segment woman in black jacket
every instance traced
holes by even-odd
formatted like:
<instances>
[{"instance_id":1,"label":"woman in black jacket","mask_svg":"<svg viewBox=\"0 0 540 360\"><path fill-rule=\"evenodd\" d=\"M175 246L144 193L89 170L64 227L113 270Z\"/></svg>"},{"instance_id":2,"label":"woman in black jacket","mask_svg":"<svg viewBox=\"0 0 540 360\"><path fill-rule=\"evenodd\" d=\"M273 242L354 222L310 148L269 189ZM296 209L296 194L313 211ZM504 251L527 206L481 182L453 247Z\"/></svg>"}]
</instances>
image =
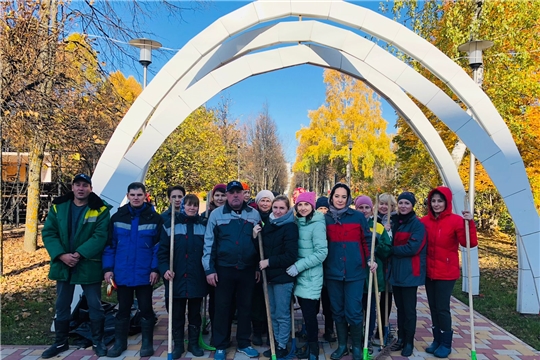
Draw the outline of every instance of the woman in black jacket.
<instances>
[{"instance_id":1,"label":"woman in black jacket","mask_svg":"<svg viewBox=\"0 0 540 360\"><path fill-rule=\"evenodd\" d=\"M286 273L286 269L295 263L298 253L298 228L294 220L293 210L287 197L280 195L272 201L272 212L269 217L269 222L262 227L263 249L265 259L260 261L260 270L266 269L271 316L276 345L276 356L281 359L288 354L286 347L291 331L291 317L290 306L295 279ZM254 236L261 230L260 224L254 228ZM267 357L271 357L272 353L268 350L262 354Z\"/></svg>"},{"instance_id":2,"label":"woman in black jacket","mask_svg":"<svg viewBox=\"0 0 540 360\"><path fill-rule=\"evenodd\" d=\"M175 213L173 270L170 269L169 259L170 253L171 220L169 211L168 219L165 219L160 241L160 245L158 253L158 263L160 272L163 276L166 286L165 296L168 300L169 293L168 281L173 279L173 337L175 346L172 356L175 360L180 358L184 351L184 332L186 305L188 309L188 350L196 357L203 356L204 352L198 345L199 330L202 322L200 311L203 297L207 295L206 276L201 262L204 244L204 235L206 226L205 219L198 215L199 205L199 199L194 194L188 194L182 200L180 211ZM165 302L168 310L168 301Z\"/></svg>"}]
</instances>

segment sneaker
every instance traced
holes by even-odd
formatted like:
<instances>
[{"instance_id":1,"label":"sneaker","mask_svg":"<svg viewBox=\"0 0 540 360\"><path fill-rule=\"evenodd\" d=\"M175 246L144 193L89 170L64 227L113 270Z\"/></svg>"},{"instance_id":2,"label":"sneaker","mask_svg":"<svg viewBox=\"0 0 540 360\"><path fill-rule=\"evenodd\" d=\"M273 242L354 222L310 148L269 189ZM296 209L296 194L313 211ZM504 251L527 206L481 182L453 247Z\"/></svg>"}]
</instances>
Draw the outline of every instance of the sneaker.
<instances>
[{"instance_id":1,"label":"sneaker","mask_svg":"<svg viewBox=\"0 0 540 360\"><path fill-rule=\"evenodd\" d=\"M238 348L237 351L246 355L251 358L257 357L259 356L259 352L252 347L250 346L243 348ZM218 358L217 360L219 360Z\"/></svg>"},{"instance_id":2,"label":"sneaker","mask_svg":"<svg viewBox=\"0 0 540 360\"><path fill-rule=\"evenodd\" d=\"M268 349L263 352L263 356L267 358L271 358L271 349Z\"/></svg>"},{"instance_id":3,"label":"sneaker","mask_svg":"<svg viewBox=\"0 0 540 360\"><path fill-rule=\"evenodd\" d=\"M281 347L277 347L276 350L276 357L279 358L285 358L289 353L290 352L286 349L282 349ZM267 350L263 352L263 356L267 358L271 358L272 352L271 354L271 349L267 349Z\"/></svg>"},{"instance_id":4,"label":"sneaker","mask_svg":"<svg viewBox=\"0 0 540 360\"><path fill-rule=\"evenodd\" d=\"M226 350L216 350L215 352L214 359L217 360L225 360L226 358Z\"/></svg>"}]
</instances>

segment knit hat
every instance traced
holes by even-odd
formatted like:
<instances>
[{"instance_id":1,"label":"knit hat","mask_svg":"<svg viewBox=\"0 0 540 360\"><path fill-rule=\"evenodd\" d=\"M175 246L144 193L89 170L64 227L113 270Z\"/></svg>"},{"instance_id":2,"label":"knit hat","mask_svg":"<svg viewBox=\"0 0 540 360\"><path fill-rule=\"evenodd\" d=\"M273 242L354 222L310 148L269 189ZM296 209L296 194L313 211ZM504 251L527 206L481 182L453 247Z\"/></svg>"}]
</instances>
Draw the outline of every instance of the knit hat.
<instances>
[{"instance_id":1,"label":"knit hat","mask_svg":"<svg viewBox=\"0 0 540 360\"><path fill-rule=\"evenodd\" d=\"M298 203L302 202L306 202L310 204L313 208L315 211L315 202L316 196L315 192L303 192L305 193L301 193L297 198L295 203L295 207Z\"/></svg>"},{"instance_id":2,"label":"knit hat","mask_svg":"<svg viewBox=\"0 0 540 360\"><path fill-rule=\"evenodd\" d=\"M398 202L402 199L408 200L412 205L414 208L416 201L416 199L414 193L410 192L404 192L399 195L397 200Z\"/></svg>"},{"instance_id":3,"label":"knit hat","mask_svg":"<svg viewBox=\"0 0 540 360\"><path fill-rule=\"evenodd\" d=\"M243 190L250 190L250 189L249 185L245 182L243 182L241 183Z\"/></svg>"},{"instance_id":4,"label":"knit hat","mask_svg":"<svg viewBox=\"0 0 540 360\"><path fill-rule=\"evenodd\" d=\"M226 184L219 184L215 185L211 192L212 196L214 195L216 191L217 191L225 193L226 191Z\"/></svg>"},{"instance_id":5,"label":"knit hat","mask_svg":"<svg viewBox=\"0 0 540 360\"><path fill-rule=\"evenodd\" d=\"M258 192L255 198L255 203L257 203L258 204L261 199L266 198L270 199L270 201L273 201L274 199L275 198L273 193L269 190L262 190Z\"/></svg>"},{"instance_id":6,"label":"knit hat","mask_svg":"<svg viewBox=\"0 0 540 360\"><path fill-rule=\"evenodd\" d=\"M323 207L329 208L329 205L328 198L324 196L320 197L319 197L316 202L316 209L320 209L318 208Z\"/></svg>"},{"instance_id":7,"label":"knit hat","mask_svg":"<svg viewBox=\"0 0 540 360\"><path fill-rule=\"evenodd\" d=\"M373 208L373 204L371 198L365 195L363 195L356 197L356 199L354 201L355 206L357 209L361 205L367 204L370 208Z\"/></svg>"}]
</instances>

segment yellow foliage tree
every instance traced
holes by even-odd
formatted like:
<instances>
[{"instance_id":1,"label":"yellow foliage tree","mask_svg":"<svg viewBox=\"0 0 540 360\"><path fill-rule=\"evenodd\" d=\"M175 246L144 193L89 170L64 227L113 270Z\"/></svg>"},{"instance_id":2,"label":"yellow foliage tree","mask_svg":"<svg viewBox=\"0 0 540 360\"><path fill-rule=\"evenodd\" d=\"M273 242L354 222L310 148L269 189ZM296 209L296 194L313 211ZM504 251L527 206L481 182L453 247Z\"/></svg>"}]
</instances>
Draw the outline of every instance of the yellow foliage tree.
<instances>
[{"instance_id":1,"label":"yellow foliage tree","mask_svg":"<svg viewBox=\"0 0 540 360\"><path fill-rule=\"evenodd\" d=\"M295 134L299 142L296 161L293 167L294 172L311 173L316 168L326 168L330 164L339 179L343 177L350 151L352 166L352 179L358 182L363 179L372 179L375 167L384 167L392 164L395 157L390 147L391 138L386 132L387 123L382 117L381 106L378 95L364 83L358 80L334 70L325 70L323 76L326 87L326 102L316 110L309 111L310 125L302 128ZM351 140L352 150L348 149Z\"/></svg>"}]
</instances>

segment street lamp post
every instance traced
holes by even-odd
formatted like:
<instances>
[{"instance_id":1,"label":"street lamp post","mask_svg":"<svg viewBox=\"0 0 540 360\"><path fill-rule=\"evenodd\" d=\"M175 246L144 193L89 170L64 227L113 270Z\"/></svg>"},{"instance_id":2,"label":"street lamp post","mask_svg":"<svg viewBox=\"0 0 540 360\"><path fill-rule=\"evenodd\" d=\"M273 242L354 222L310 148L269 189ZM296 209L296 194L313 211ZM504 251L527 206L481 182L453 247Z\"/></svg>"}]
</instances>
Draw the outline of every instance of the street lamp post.
<instances>
[{"instance_id":1,"label":"street lamp post","mask_svg":"<svg viewBox=\"0 0 540 360\"><path fill-rule=\"evenodd\" d=\"M468 53L469 65L473 71L473 81L480 87L482 86L483 78L483 67L482 52L487 49L493 46L493 42L484 40L472 40L459 46L457 50ZM463 274L467 273L469 279L467 282L463 280L462 290L469 293L469 300L472 304L472 295L479 295L479 282L477 281L473 283L472 277L473 274L479 280L479 274L474 274L473 273L473 268L478 273L478 258L477 249L473 250L477 252L473 255L477 266L471 264L472 249L468 249L467 252L469 261L463 263ZM469 204L470 212L474 215L475 185L475 156L471 151L470 156L469 191Z\"/></svg>"},{"instance_id":2,"label":"street lamp post","mask_svg":"<svg viewBox=\"0 0 540 360\"><path fill-rule=\"evenodd\" d=\"M483 50L490 48L493 44L493 41L477 40L473 40L459 46L457 50L468 53L469 65L473 71L473 81L480 87L482 86L483 78L483 61L482 56ZM474 215L475 182L475 157L471 151L470 156L469 193L469 202L470 210Z\"/></svg>"},{"instance_id":3,"label":"street lamp post","mask_svg":"<svg viewBox=\"0 0 540 360\"><path fill-rule=\"evenodd\" d=\"M240 143L237 143L237 179L240 180Z\"/></svg>"},{"instance_id":4,"label":"street lamp post","mask_svg":"<svg viewBox=\"0 0 540 360\"><path fill-rule=\"evenodd\" d=\"M349 188L350 188L351 184L351 179L352 161L352 154L353 142L350 138L348 141L348 146L349 152L347 168L347 180Z\"/></svg>"},{"instance_id":5,"label":"street lamp post","mask_svg":"<svg viewBox=\"0 0 540 360\"><path fill-rule=\"evenodd\" d=\"M152 50L161 48L162 44L156 41L148 39L141 38L129 40L129 44L132 46L140 49L139 63L143 66L143 91L147 85L147 67L151 64L152 60ZM148 171L150 161L142 168L141 179L144 181ZM142 129L143 132L148 122L144 122Z\"/></svg>"},{"instance_id":6,"label":"street lamp post","mask_svg":"<svg viewBox=\"0 0 540 360\"><path fill-rule=\"evenodd\" d=\"M334 186L337 182L337 171L335 167L335 163L334 165ZM332 138L332 142L334 146L334 149L337 143L337 140L335 135L333 135Z\"/></svg>"}]
</instances>

